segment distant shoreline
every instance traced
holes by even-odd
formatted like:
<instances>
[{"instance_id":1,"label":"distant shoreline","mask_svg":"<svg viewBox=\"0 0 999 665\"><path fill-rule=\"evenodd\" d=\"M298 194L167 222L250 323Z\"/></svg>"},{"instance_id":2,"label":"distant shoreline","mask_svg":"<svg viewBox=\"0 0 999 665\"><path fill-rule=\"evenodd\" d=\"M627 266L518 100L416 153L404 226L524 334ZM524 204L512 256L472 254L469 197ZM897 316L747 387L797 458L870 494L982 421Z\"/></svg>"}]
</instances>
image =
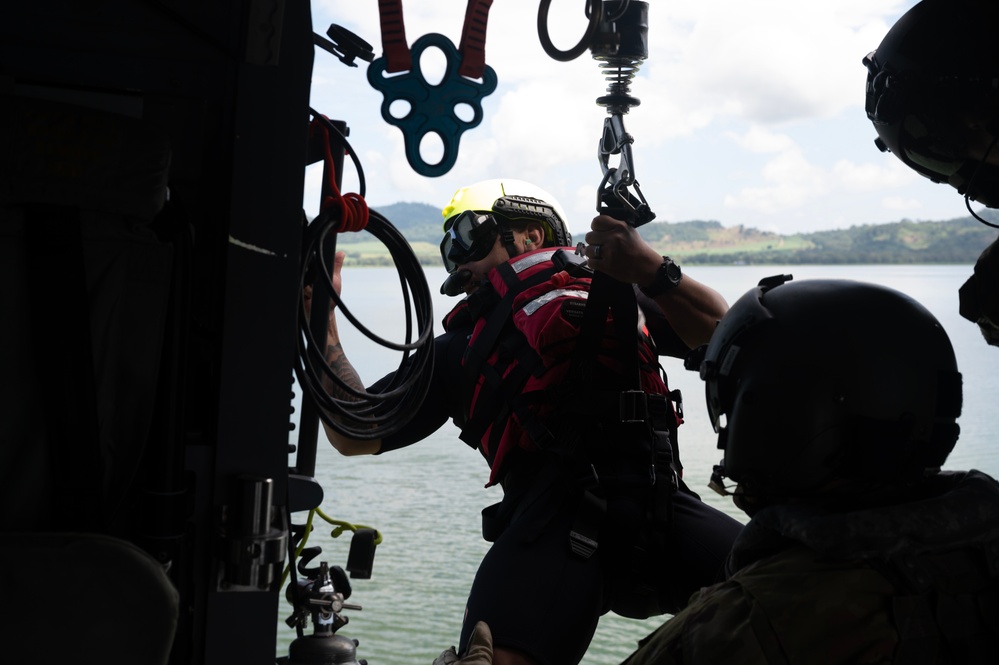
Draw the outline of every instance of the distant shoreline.
<instances>
[{"instance_id":1,"label":"distant shoreline","mask_svg":"<svg viewBox=\"0 0 999 665\"><path fill-rule=\"evenodd\" d=\"M820 266L847 265L869 266L880 265L914 265L943 266L950 265L973 266L977 259L961 261L894 261L888 262L854 261L850 262L773 260L769 261L737 262L714 261L706 262L677 259L684 264L708 267L747 267L777 265L781 266L798 265ZM366 268L393 267L390 254L386 251L384 257L376 257L352 258L348 255L344 263L345 267L360 268ZM443 267L442 261L438 258L430 258L417 255L417 259L422 266Z\"/></svg>"},{"instance_id":2,"label":"distant shoreline","mask_svg":"<svg viewBox=\"0 0 999 665\"><path fill-rule=\"evenodd\" d=\"M914 221L905 219L889 224L853 226L849 228L785 236L744 226L723 227L719 221L654 222L643 225L638 230L645 240L659 252L683 264L713 266L762 265L960 265L975 263L983 250L996 239L997 231L968 216L947 221ZM405 203L387 206L383 211L390 222L406 238L422 265L441 265L439 246L441 230L439 210L426 204ZM368 233L342 235L339 247L348 254L348 266L389 266L391 262L389 251ZM982 210L979 214L988 221L999 222L999 210Z\"/></svg>"}]
</instances>

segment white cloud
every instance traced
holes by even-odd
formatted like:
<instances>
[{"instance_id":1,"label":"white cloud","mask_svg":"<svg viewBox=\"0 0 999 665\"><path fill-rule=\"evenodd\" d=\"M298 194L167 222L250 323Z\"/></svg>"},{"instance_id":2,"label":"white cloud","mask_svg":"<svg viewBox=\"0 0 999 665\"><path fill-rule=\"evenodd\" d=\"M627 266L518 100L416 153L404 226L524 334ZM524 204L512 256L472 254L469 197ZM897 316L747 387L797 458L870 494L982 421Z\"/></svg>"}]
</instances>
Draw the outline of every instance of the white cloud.
<instances>
[{"instance_id":1,"label":"white cloud","mask_svg":"<svg viewBox=\"0 0 999 665\"><path fill-rule=\"evenodd\" d=\"M793 141L788 135L773 132L754 124L743 136L732 133L728 134L737 144L745 149L755 153L771 153L791 151L797 149Z\"/></svg>"},{"instance_id":2,"label":"white cloud","mask_svg":"<svg viewBox=\"0 0 999 665\"><path fill-rule=\"evenodd\" d=\"M736 114L752 122L777 122L806 117L827 117L858 103L857 84L865 77L859 59L876 45L888 28L880 16L897 10L904 2L886 1L865 3L828 1L762 0L750 3L727 0L685 0L657 6L657 16L669 23L668 40L656 40L652 27L659 25L650 18L650 58L657 73L687 104Z\"/></svg>"},{"instance_id":3,"label":"white cloud","mask_svg":"<svg viewBox=\"0 0 999 665\"><path fill-rule=\"evenodd\" d=\"M827 177L821 169L809 163L797 149L790 149L769 160L760 173L767 185L743 188L736 193L726 196L724 200L727 207L736 209L745 208L756 211L771 214L802 205L817 196L826 193L828 186Z\"/></svg>"},{"instance_id":4,"label":"white cloud","mask_svg":"<svg viewBox=\"0 0 999 665\"><path fill-rule=\"evenodd\" d=\"M950 218L960 200L952 191L917 177L890 155L878 155L870 140L872 130L863 115L864 70L860 58L877 46L889 27L915 0L673 0L649 3L649 53L630 89L642 102L623 118L632 136L637 175L659 218L681 219L717 219L723 223L792 229L796 225L893 221L898 212L918 208L928 217ZM324 114L346 120L352 129L351 141L362 156L368 179L368 200L381 204L407 199L442 205L457 187L485 178L512 175L537 182L557 196L569 214L574 233L583 231L594 211L595 191L601 176L595 153L606 113L593 102L607 87L599 68L587 52L572 62L557 62L543 53L537 33L537 0L508 0L491 7L485 61L498 73L499 89L483 101L485 116L481 125L462 135L456 167L439 179L416 175L405 159L401 132L380 118L381 95L367 84L363 67L348 70L328 54L317 52L312 101ZM352 0L312 0L317 33L334 21L360 34L381 55L377 3ZM425 33L438 32L459 43L465 3L409 2L403 7L409 43ZM576 44L586 27L581 3L553 1L549 23L552 39L561 49Z\"/></svg>"},{"instance_id":5,"label":"white cloud","mask_svg":"<svg viewBox=\"0 0 999 665\"><path fill-rule=\"evenodd\" d=\"M845 159L837 162L833 169L833 174L845 190L853 192L880 191L902 187L921 181L921 177L906 167L900 162L894 159L877 163L869 163L857 164Z\"/></svg>"},{"instance_id":6,"label":"white cloud","mask_svg":"<svg viewBox=\"0 0 999 665\"><path fill-rule=\"evenodd\" d=\"M910 212L919 210L922 206L922 202L918 199L914 198L894 197L884 197L881 201L882 207L887 210L902 212Z\"/></svg>"}]
</instances>

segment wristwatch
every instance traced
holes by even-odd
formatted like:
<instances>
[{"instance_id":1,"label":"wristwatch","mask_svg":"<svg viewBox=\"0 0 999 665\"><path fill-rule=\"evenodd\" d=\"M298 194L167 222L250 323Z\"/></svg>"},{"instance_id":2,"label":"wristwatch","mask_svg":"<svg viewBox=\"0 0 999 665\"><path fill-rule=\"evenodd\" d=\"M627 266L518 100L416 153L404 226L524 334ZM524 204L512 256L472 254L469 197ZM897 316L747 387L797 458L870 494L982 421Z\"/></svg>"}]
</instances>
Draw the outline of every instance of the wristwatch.
<instances>
[{"instance_id":1,"label":"wristwatch","mask_svg":"<svg viewBox=\"0 0 999 665\"><path fill-rule=\"evenodd\" d=\"M657 270L656 275L652 283L646 286L640 287L641 291L650 298L654 298L661 294L678 286L682 279L682 274L680 266L667 256L663 256L663 261Z\"/></svg>"}]
</instances>

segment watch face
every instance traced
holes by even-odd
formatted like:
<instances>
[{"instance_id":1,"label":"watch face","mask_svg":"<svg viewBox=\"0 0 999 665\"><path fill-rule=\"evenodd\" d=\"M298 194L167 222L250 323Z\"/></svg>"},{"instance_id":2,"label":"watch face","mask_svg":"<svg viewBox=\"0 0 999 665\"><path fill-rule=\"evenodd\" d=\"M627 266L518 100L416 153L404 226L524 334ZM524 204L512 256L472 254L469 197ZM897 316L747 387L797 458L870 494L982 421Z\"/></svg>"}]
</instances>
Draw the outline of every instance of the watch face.
<instances>
[{"instance_id":1,"label":"watch face","mask_svg":"<svg viewBox=\"0 0 999 665\"><path fill-rule=\"evenodd\" d=\"M675 284L678 283L681 277L681 270L679 266L674 262L670 261L666 265L665 271L669 281Z\"/></svg>"},{"instance_id":2,"label":"watch face","mask_svg":"<svg viewBox=\"0 0 999 665\"><path fill-rule=\"evenodd\" d=\"M651 284L641 290L649 297L653 298L666 291L677 287L682 279L682 275L680 267L668 257L663 256L664 260L657 271L655 280Z\"/></svg>"}]
</instances>

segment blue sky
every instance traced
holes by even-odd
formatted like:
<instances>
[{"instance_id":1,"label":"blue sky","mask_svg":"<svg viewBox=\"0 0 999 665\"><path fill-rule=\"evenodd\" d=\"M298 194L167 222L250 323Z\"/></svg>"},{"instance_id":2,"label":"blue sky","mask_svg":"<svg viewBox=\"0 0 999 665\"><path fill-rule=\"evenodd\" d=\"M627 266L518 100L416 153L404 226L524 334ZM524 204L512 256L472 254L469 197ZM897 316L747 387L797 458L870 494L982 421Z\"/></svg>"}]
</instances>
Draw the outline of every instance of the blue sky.
<instances>
[{"instance_id":1,"label":"blue sky","mask_svg":"<svg viewBox=\"0 0 999 665\"><path fill-rule=\"evenodd\" d=\"M963 200L948 186L933 184L874 147L875 132L863 111L866 72L860 60L877 46L895 19L916 3L909 0L651 0L649 14L649 53L630 89L642 102L624 117L632 137L636 177L658 221L717 220L727 227L741 225L788 234L903 220L943 220L967 215ZM544 53L537 32L538 0L500 0L490 9L485 60L498 76L497 90L484 99L482 124L462 135L456 166L438 178L416 174L405 158L401 131L381 118L382 95L368 83L365 62L353 69L317 49L310 104L329 118L346 121L367 177L366 201L373 207L407 200L442 207L457 188L488 177L515 177L532 181L551 192L567 212L572 233L581 235L589 226L602 173L596 156L606 111L594 103L607 86L589 51L571 62L557 62ZM367 41L382 55L377 1L312 0L313 25L321 35L331 23L341 24ZM405 0L404 15L408 43L430 32L459 43L466 4L455 0ZM565 50L578 41L585 27L582 0L552 0L549 23L552 41ZM307 173L305 209L313 214L318 206L319 170ZM443 70L443 57L431 48L420 62L429 76ZM357 179L348 167L343 190L357 191ZM431 140L425 159L437 161Z\"/></svg>"}]
</instances>

